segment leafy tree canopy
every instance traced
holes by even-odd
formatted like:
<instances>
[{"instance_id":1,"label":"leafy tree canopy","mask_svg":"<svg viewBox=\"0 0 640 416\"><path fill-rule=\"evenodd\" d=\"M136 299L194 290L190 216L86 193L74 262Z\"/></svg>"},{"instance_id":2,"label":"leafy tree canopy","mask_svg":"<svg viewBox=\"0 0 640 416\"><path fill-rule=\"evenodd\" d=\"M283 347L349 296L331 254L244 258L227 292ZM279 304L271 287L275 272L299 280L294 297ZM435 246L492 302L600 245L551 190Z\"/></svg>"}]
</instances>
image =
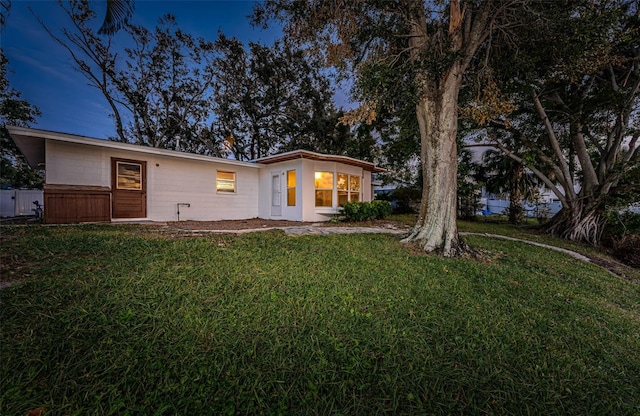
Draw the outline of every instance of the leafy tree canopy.
<instances>
[{"instance_id":1,"label":"leafy tree canopy","mask_svg":"<svg viewBox=\"0 0 640 416\"><path fill-rule=\"evenodd\" d=\"M59 33L50 30L41 18L41 23L53 38L68 51L78 69L92 86L100 90L109 104L116 127L117 140L145 145L219 156L232 156L240 160L254 159L291 146L297 143L321 149L346 132L327 128L326 123L336 111L332 106L330 85L314 59L286 42L278 42L270 47L251 42L247 47L238 40L220 34L215 42L193 37L180 29L172 15L163 16L153 30L123 22L123 28L133 45L119 52L111 38L101 36L92 29L96 16L87 0L71 0L67 6L60 2L71 23ZM333 136L325 140L325 133Z\"/></svg>"},{"instance_id":2,"label":"leafy tree canopy","mask_svg":"<svg viewBox=\"0 0 640 416\"><path fill-rule=\"evenodd\" d=\"M640 161L640 94L640 39L637 3L625 1L598 1L542 2L536 5L540 15L548 18L534 19L516 35L497 43L501 47L483 51L485 59L476 60L476 80L485 78L484 87L467 93L465 113L475 120L484 133L482 137L516 162L524 165L554 192L564 208L548 225L548 231L568 238L598 244L603 230L604 212L611 200L608 195L615 193L617 205L640 200L640 182L634 181L634 174Z\"/></svg>"},{"instance_id":3,"label":"leafy tree canopy","mask_svg":"<svg viewBox=\"0 0 640 416\"><path fill-rule=\"evenodd\" d=\"M497 31L510 33L523 22L523 12L531 2L491 0L462 1L458 0L442 1L403 0L397 1L347 1L266 0L258 5L254 14L255 23L266 24L272 17L281 21L288 38L308 47L311 53L323 57L325 64L334 66L346 76L353 74L357 80L353 96L364 104L346 117L345 121L379 122L384 129L383 140L400 141L400 148L409 156L415 149L419 137L423 185L421 208L416 226L405 242L418 242L427 251L438 251L447 256L465 253L468 248L458 237L456 219L458 97L462 86L463 77L481 46Z\"/></svg>"},{"instance_id":4,"label":"leafy tree canopy","mask_svg":"<svg viewBox=\"0 0 640 416\"><path fill-rule=\"evenodd\" d=\"M7 125L27 127L30 123L34 123L41 112L22 98L19 92L11 88L7 77L8 61L4 54L0 49L0 177L0 184L9 185L14 188L33 188L42 189L43 179L39 172L29 166L11 138L6 128Z\"/></svg>"}]
</instances>

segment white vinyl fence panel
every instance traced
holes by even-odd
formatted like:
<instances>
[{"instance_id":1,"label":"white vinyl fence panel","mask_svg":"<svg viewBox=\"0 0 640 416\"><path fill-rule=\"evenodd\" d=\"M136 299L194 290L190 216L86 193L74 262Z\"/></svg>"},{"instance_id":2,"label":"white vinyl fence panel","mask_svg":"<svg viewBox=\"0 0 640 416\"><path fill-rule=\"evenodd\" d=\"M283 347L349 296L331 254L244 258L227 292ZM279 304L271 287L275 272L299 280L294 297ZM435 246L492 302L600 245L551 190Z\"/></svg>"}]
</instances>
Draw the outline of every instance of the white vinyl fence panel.
<instances>
[{"instance_id":1,"label":"white vinyl fence panel","mask_svg":"<svg viewBox=\"0 0 640 416\"><path fill-rule=\"evenodd\" d=\"M22 216L35 215L33 210L37 206L32 202L37 201L43 206L44 202L43 190L0 190L0 216L3 217Z\"/></svg>"},{"instance_id":2,"label":"white vinyl fence panel","mask_svg":"<svg viewBox=\"0 0 640 416\"><path fill-rule=\"evenodd\" d=\"M523 207L525 210L525 215L531 217L535 217L540 213L545 213L546 217L551 217L561 210L562 206L560 202L545 202L547 203L534 204L524 203ZM510 205L510 201L506 200L487 199L484 210L484 215L493 214L503 214L507 215Z\"/></svg>"},{"instance_id":3,"label":"white vinyl fence panel","mask_svg":"<svg viewBox=\"0 0 640 416\"><path fill-rule=\"evenodd\" d=\"M15 190L0 190L0 217L9 217L14 216L15 208L15 200L14 202Z\"/></svg>"}]
</instances>

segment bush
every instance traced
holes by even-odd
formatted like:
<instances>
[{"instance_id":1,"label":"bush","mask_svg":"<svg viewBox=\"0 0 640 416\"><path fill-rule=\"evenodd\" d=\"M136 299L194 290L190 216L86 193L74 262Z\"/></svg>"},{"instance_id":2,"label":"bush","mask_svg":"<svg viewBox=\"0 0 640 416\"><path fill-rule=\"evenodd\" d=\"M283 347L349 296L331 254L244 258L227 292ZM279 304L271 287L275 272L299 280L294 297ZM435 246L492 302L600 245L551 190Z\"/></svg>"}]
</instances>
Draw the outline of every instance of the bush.
<instances>
[{"instance_id":1,"label":"bush","mask_svg":"<svg viewBox=\"0 0 640 416\"><path fill-rule=\"evenodd\" d=\"M376 218L381 219L391 215L392 211L392 206L389 201L379 200L375 200L370 203L376 212Z\"/></svg>"},{"instance_id":2,"label":"bush","mask_svg":"<svg viewBox=\"0 0 640 416\"><path fill-rule=\"evenodd\" d=\"M621 213L617 211L612 211L607 213L607 220L605 230L605 234L610 237L622 237L631 234L640 234L640 213L628 211Z\"/></svg>"},{"instance_id":3,"label":"bush","mask_svg":"<svg viewBox=\"0 0 640 416\"><path fill-rule=\"evenodd\" d=\"M390 193L389 198L390 200L395 201L396 205L394 212L398 214L416 213L419 209L421 197L421 190L416 188L402 187L394 190Z\"/></svg>"},{"instance_id":4,"label":"bush","mask_svg":"<svg viewBox=\"0 0 640 416\"><path fill-rule=\"evenodd\" d=\"M361 213L361 205L356 202L347 202L341 207L340 211L347 221L361 221L362 214Z\"/></svg>"},{"instance_id":5,"label":"bush","mask_svg":"<svg viewBox=\"0 0 640 416\"><path fill-rule=\"evenodd\" d=\"M614 256L627 265L634 267L640 268L640 234L631 234L623 237L618 240L613 240L613 252Z\"/></svg>"},{"instance_id":6,"label":"bush","mask_svg":"<svg viewBox=\"0 0 640 416\"><path fill-rule=\"evenodd\" d=\"M372 202L368 202L348 201L341 209L341 214L344 215L346 221L353 222L359 222L383 218L391 214L392 209L389 201L375 200Z\"/></svg>"},{"instance_id":7,"label":"bush","mask_svg":"<svg viewBox=\"0 0 640 416\"><path fill-rule=\"evenodd\" d=\"M607 220L604 233L603 242L613 250L613 255L622 262L633 267L640 267L640 213L636 213L629 211L621 213L617 211L612 211L607 214Z\"/></svg>"}]
</instances>

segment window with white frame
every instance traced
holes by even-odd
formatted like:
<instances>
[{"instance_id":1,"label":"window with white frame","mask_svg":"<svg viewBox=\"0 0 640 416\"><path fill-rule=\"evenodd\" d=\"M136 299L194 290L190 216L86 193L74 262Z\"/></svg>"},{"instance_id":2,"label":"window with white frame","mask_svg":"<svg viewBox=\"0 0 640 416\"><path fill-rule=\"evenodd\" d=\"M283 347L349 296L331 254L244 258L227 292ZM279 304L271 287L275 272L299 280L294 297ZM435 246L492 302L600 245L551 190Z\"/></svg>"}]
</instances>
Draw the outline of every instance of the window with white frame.
<instances>
[{"instance_id":1,"label":"window with white frame","mask_svg":"<svg viewBox=\"0 0 640 416\"><path fill-rule=\"evenodd\" d=\"M350 175L341 173L337 173L337 178L338 206L343 206L346 202L351 201L361 201L360 189L361 191L361 180L360 176Z\"/></svg>"},{"instance_id":2,"label":"window with white frame","mask_svg":"<svg viewBox=\"0 0 640 416\"><path fill-rule=\"evenodd\" d=\"M333 198L332 200L334 184L333 178L334 176L333 172L319 171L315 171L315 207L333 207Z\"/></svg>"},{"instance_id":3,"label":"window with white frame","mask_svg":"<svg viewBox=\"0 0 640 416\"><path fill-rule=\"evenodd\" d=\"M217 171L216 176L216 188L217 192L226 193L235 193L236 189L236 176L235 172L223 171Z\"/></svg>"},{"instance_id":4,"label":"window with white frame","mask_svg":"<svg viewBox=\"0 0 640 416\"><path fill-rule=\"evenodd\" d=\"M287 206L296 206L296 170L288 170L287 173Z\"/></svg>"}]
</instances>

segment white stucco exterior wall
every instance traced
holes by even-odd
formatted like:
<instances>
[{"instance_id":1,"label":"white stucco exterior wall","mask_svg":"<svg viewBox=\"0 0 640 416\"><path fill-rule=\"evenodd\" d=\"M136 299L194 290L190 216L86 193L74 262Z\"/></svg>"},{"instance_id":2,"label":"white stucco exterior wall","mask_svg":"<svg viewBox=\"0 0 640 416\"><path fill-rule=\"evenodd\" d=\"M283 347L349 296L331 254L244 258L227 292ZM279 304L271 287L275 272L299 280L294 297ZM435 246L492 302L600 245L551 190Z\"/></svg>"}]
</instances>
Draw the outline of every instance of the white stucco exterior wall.
<instances>
[{"instance_id":1,"label":"white stucco exterior wall","mask_svg":"<svg viewBox=\"0 0 640 416\"><path fill-rule=\"evenodd\" d=\"M10 134L31 165L41 167L44 162L46 173L45 198L48 190L52 200L59 197L55 194L79 195L86 193L83 205L89 197L101 202L100 213L89 213L89 217L104 221L110 218L105 207L113 196L112 187L112 158L143 162L146 168L143 174L145 186L146 219L157 221L178 221L178 204L190 204L180 207L180 220L210 221L215 220L261 218L312 222L329 220L339 212L338 202L337 175L341 173L360 177L360 201L372 200L371 170L380 171L373 164L348 157L327 155L301 150L292 151L260 159L256 163L231 160L90 138L67 134L9 126ZM319 170L333 173L332 207L315 207L315 173ZM145 215L137 195L118 193L123 202L120 214ZM235 193L217 192L215 174L219 171L235 173ZM287 199L287 171L296 171L296 204L289 206ZM279 204L273 204L274 174L280 189ZM73 202L61 202L60 212L74 212Z\"/></svg>"},{"instance_id":2,"label":"white stucco exterior wall","mask_svg":"<svg viewBox=\"0 0 640 416\"><path fill-rule=\"evenodd\" d=\"M177 210L177 203L189 203L190 207L180 206L180 220L197 220L204 221L254 218L258 216L258 202L259 168L253 164L228 164L211 161L192 160L169 156L148 154L80 144L46 140L46 184L69 185L100 186L111 188L111 158L121 158L146 162L147 210L147 219L157 221L174 221L178 219ZM216 192L216 174L218 170L236 173L236 193Z\"/></svg>"},{"instance_id":3,"label":"white stucco exterior wall","mask_svg":"<svg viewBox=\"0 0 640 416\"><path fill-rule=\"evenodd\" d=\"M110 160L104 161L101 150L93 146L75 144L46 140L45 143L45 155L46 161L45 180L46 184L73 185L96 186L110 187Z\"/></svg>"},{"instance_id":4,"label":"white stucco exterior wall","mask_svg":"<svg viewBox=\"0 0 640 416\"><path fill-rule=\"evenodd\" d=\"M255 218L258 216L258 170L254 168L224 165L199 161L191 161L159 156L147 161L148 217L153 220L177 220L177 203L189 203L190 207L180 206L180 220L225 220ZM236 193L216 192L216 174L218 170L226 172L234 172L236 179Z\"/></svg>"},{"instance_id":5,"label":"white stucco exterior wall","mask_svg":"<svg viewBox=\"0 0 640 416\"><path fill-rule=\"evenodd\" d=\"M317 222L329 220L339 212L337 190L335 184L338 173L346 174L361 177L361 193L362 201L371 201L371 173L359 167L337 162L316 161L308 159L297 159L289 161L275 163L264 166L260 174L260 218L271 219L280 219L296 221ZM316 171L333 172L334 182L332 199L333 207L315 207L315 175ZM282 193L282 215L272 215L272 175L278 173L282 179L281 185ZM296 170L297 183L296 190L296 207L286 207L286 174L287 170Z\"/></svg>"},{"instance_id":6,"label":"white stucco exterior wall","mask_svg":"<svg viewBox=\"0 0 640 416\"><path fill-rule=\"evenodd\" d=\"M259 211L259 217L265 219L299 221L303 221L303 215L302 211L303 201L302 192L303 187L301 186L303 159L296 159L290 161L282 162L263 166L260 172ZM296 171L296 191L295 206L289 206L287 203L287 171ZM280 179L280 216L273 208L273 176L278 175Z\"/></svg>"}]
</instances>

